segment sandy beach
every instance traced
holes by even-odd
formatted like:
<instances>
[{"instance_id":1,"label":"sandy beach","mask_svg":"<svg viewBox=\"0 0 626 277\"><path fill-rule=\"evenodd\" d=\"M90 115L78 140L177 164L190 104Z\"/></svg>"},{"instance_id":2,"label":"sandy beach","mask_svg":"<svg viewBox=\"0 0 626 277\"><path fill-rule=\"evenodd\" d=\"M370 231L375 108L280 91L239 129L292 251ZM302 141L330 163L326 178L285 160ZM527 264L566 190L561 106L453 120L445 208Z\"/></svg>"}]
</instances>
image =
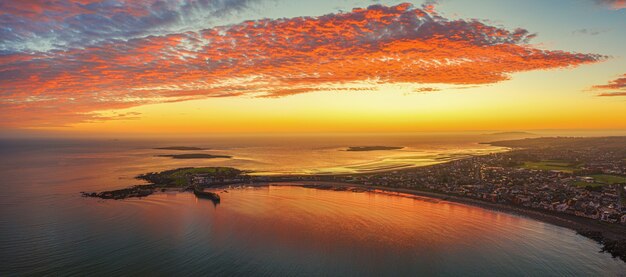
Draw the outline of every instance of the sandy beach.
<instances>
[{"instance_id":1,"label":"sandy beach","mask_svg":"<svg viewBox=\"0 0 626 277\"><path fill-rule=\"evenodd\" d=\"M464 197L433 192L415 190L411 189L395 188L339 182L311 181L299 181L297 182L263 182L215 187L213 189L226 189L230 187L242 186L247 187L251 186L255 187L270 186L298 186L319 189L342 189L353 188L363 191L390 193L400 196L413 196L437 199L454 203L474 206L490 210L527 217L532 219L578 231L598 231L603 233L604 237L615 240L619 240L626 239L626 227L618 224L610 224L599 221L562 213L534 209L523 207L490 202Z\"/></svg>"}]
</instances>

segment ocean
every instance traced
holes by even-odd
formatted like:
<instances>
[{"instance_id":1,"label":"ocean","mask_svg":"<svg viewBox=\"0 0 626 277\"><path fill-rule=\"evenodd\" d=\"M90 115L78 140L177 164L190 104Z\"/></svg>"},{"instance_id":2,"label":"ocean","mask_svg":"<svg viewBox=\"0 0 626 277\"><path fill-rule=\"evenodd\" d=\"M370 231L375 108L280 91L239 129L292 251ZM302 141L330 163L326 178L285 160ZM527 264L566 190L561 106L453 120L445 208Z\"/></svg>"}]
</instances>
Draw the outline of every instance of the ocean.
<instances>
[{"instance_id":1,"label":"ocean","mask_svg":"<svg viewBox=\"0 0 626 277\"><path fill-rule=\"evenodd\" d=\"M140 199L104 200L81 197L80 192L122 188L141 183L135 176L142 173L192 166L230 166L260 174L318 174L370 172L427 165L465 157L507 150L479 143L492 138L484 135L318 135L314 136L224 136L186 139L3 139L0 145L0 275L226 275L231 276L270 275L357 275L361 276L398 275L430 275L447 276L470 275L547 276L554 275L615 276L626 272L626 264L605 253L599 253L600 245L570 230L522 217L429 198L416 198L365 192L328 191L294 187L232 188L223 194L220 205L197 199L191 193L161 193ZM201 159L181 160L157 155L183 153L228 154L232 159ZM345 151L348 147L373 145L405 147L397 150L373 151ZM159 150L155 147L188 146L204 149L193 151Z\"/></svg>"}]
</instances>

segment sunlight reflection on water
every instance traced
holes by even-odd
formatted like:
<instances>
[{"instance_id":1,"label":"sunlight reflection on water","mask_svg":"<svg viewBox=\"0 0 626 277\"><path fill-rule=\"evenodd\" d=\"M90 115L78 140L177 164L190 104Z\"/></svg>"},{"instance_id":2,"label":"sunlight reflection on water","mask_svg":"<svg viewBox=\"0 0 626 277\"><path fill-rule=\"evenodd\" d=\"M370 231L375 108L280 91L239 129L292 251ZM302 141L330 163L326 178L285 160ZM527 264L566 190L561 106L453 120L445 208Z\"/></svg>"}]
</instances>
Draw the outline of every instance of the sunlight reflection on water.
<instances>
[{"instance_id":1,"label":"sunlight reflection on water","mask_svg":"<svg viewBox=\"0 0 626 277\"><path fill-rule=\"evenodd\" d=\"M230 166L272 172L289 172L293 169L322 171L328 168L376 168L390 160L433 161L434 157L447 158L453 153L465 154L494 150L479 144L477 138L461 140L396 138L353 141L341 138L334 140L299 141L295 139L170 141L38 141L0 142L0 184L0 275L20 274L105 275L201 275L212 274L235 275L448 275L615 275L626 270L625 264L599 252L599 245L566 229L519 217L427 198L412 198L376 193L339 192L290 187L270 187L234 190L222 194L222 204L215 206L188 193L162 193L142 199L107 201L79 197L79 192L118 188L140 183L133 178L137 174L186 166ZM206 152L233 155L234 160L176 160L154 156L164 152L151 148L172 145L211 147ZM408 147L401 150L374 152L348 152L339 150L354 145L399 145Z\"/></svg>"}]
</instances>

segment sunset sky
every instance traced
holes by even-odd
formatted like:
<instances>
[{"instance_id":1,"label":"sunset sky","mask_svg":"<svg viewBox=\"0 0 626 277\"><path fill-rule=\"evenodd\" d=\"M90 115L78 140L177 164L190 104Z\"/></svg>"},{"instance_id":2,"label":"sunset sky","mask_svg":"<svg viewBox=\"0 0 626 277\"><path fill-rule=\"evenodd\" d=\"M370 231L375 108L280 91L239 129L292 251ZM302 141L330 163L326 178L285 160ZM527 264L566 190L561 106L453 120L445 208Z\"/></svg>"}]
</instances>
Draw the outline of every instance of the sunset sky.
<instances>
[{"instance_id":1,"label":"sunset sky","mask_svg":"<svg viewBox=\"0 0 626 277\"><path fill-rule=\"evenodd\" d=\"M257 132L419 132L426 131L582 129L626 130L626 1L592 0L518 1L486 0L474 1L454 0L401 2L324 0L312 1L274 0L126 0L46 0L0 1L0 134L14 134L28 132L78 134L199 134Z\"/></svg>"}]
</instances>

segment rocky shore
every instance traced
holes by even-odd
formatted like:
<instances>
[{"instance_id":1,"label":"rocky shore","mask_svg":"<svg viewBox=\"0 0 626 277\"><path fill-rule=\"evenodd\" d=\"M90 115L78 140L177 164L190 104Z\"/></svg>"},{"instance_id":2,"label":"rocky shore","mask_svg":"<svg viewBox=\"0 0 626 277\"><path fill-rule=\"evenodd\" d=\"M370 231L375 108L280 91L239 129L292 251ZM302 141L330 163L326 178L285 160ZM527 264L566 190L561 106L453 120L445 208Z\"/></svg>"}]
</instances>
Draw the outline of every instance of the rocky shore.
<instances>
[{"instance_id":1,"label":"rocky shore","mask_svg":"<svg viewBox=\"0 0 626 277\"><path fill-rule=\"evenodd\" d=\"M601 244L602 246L602 252L606 252L611 254L615 258L619 258L626 263L626 239L617 239L619 240L614 239L606 238L601 231L585 230L577 230L577 234L584 236L593 240Z\"/></svg>"},{"instance_id":2,"label":"rocky shore","mask_svg":"<svg viewBox=\"0 0 626 277\"><path fill-rule=\"evenodd\" d=\"M135 197L145 197L150 195L154 193L156 188L155 184L149 184L147 185L139 185L127 188L116 190L97 192L80 192L85 197L92 197L104 199L112 199L116 200Z\"/></svg>"}]
</instances>

